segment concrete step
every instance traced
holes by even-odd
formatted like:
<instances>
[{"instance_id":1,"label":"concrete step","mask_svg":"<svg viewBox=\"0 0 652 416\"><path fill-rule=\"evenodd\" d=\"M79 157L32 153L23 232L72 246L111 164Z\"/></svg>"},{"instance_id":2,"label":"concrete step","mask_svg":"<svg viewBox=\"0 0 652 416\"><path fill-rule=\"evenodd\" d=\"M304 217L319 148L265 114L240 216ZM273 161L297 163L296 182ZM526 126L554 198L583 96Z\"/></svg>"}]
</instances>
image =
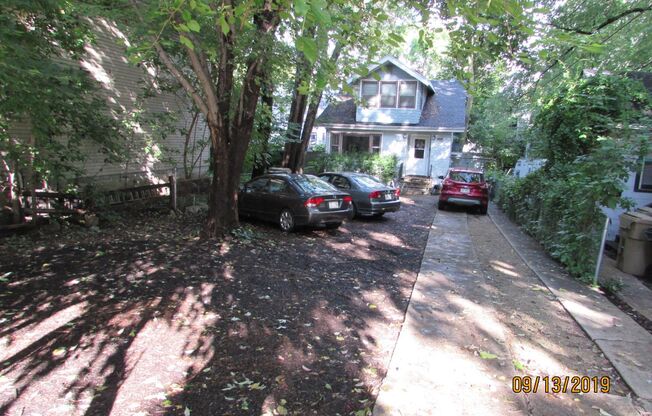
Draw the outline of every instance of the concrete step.
<instances>
[{"instance_id":1,"label":"concrete step","mask_svg":"<svg viewBox=\"0 0 652 416\"><path fill-rule=\"evenodd\" d=\"M434 184L432 179L428 177L424 176L406 176L401 179L400 183L401 193L406 196L413 195L425 195L429 194Z\"/></svg>"}]
</instances>

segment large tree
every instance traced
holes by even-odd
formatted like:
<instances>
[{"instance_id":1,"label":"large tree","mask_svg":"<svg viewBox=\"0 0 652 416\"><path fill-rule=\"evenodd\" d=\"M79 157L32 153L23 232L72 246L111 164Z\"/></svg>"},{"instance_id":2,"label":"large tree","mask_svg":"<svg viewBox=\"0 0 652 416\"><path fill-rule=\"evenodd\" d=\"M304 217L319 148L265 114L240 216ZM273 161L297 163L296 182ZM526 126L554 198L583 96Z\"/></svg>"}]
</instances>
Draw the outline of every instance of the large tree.
<instances>
[{"instance_id":1,"label":"large tree","mask_svg":"<svg viewBox=\"0 0 652 416\"><path fill-rule=\"evenodd\" d=\"M127 14L122 16L137 47L133 49L136 59L155 61L176 80L203 115L210 132L212 182L209 194L209 211L203 234L207 237L217 237L238 224L237 193L244 160L254 127L255 115L261 89L261 82L268 70L269 53L276 41L275 32L283 17L290 18L291 4L284 0L261 0L249 2L226 0L205 1L193 0L180 0L161 2L141 2L133 0Z\"/></svg>"}]
</instances>

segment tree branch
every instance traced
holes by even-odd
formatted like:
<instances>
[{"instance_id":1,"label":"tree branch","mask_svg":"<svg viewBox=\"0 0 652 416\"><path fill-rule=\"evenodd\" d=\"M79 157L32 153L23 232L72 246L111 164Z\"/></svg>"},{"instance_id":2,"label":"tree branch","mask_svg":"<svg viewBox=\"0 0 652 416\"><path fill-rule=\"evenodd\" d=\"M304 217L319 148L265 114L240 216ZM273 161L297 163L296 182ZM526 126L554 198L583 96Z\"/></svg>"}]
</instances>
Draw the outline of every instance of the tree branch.
<instances>
[{"instance_id":1,"label":"tree branch","mask_svg":"<svg viewBox=\"0 0 652 416\"><path fill-rule=\"evenodd\" d=\"M153 41L153 45L159 57L163 63L170 72L172 74L191 97L198 108L208 117L209 115L208 107L202 98L190 82L177 67L168 54L160 44L157 36ZM131 0L131 4L134 11L141 23L145 23L144 19L140 13L138 5L135 0ZM169 18L166 24L169 22Z\"/></svg>"},{"instance_id":2,"label":"tree branch","mask_svg":"<svg viewBox=\"0 0 652 416\"><path fill-rule=\"evenodd\" d=\"M172 74L186 91L192 98L198 108L208 117L210 116L209 109L208 107L202 98L192 85L176 66L167 53L157 42L154 46L161 60L166 67Z\"/></svg>"},{"instance_id":3,"label":"tree branch","mask_svg":"<svg viewBox=\"0 0 652 416\"><path fill-rule=\"evenodd\" d=\"M557 29L569 32L571 32L583 35L592 35L596 33L605 27L631 14L638 13L640 14L652 10L652 5L647 7L640 7L627 10L615 16L609 18L595 28L591 30L586 30L574 28L565 27L554 23L549 23L549 25Z\"/></svg>"},{"instance_id":4,"label":"tree branch","mask_svg":"<svg viewBox=\"0 0 652 416\"><path fill-rule=\"evenodd\" d=\"M207 62L204 54L199 54L193 49L185 46L186 54L187 52L192 67L197 76L206 96L208 110L211 114L206 114L207 118L212 119L217 115L218 109L217 96L213 85L210 78L210 75L207 70ZM195 37L191 35L191 40L196 47L198 47L197 41Z\"/></svg>"}]
</instances>

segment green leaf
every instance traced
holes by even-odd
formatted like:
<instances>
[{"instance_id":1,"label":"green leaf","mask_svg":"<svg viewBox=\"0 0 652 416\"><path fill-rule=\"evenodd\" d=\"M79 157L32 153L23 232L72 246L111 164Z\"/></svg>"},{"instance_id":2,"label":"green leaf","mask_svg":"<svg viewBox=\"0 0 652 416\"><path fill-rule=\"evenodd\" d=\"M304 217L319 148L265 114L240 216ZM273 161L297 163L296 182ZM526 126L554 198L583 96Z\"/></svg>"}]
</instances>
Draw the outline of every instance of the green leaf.
<instances>
[{"instance_id":1,"label":"green leaf","mask_svg":"<svg viewBox=\"0 0 652 416\"><path fill-rule=\"evenodd\" d=\"M524 371L526 366L517 360L513 360L513 364L515 369L520 371Z\"/></svg>"},{"instance_id":2,"label":"green leaf","mask_svg":"<svg viewBox=\"0 0 652 416\"><path fill-rule=\"evenodd\" d=\"M276 407L276 412L280 415L287 415L288 413L287 409L282 405L280 405Z\"/></svg>"},{"instance_id":3,"label":"green leaf","mask_svg":"<svg viewBox=\"0 0 652 416\"><path fill-rule=\"evenodd\" d=\"M304 0L295 0L294 3L294 9L296 14L300 16L304 16L307 14L308 10L308 5L306 1Z\"/></svg>"},{"instance_id":4,"label":"green leaf","mask_svg":"<svg viewBox=\"0 0 652 416\"><path fill-rule=\"evenodd\" d=\"M331 18L330 14L327 9L327 4L325 0L313 0L311 3L311 9L314 15L317 22L323 25L327 25L331 23Z\"/></svg>"},{"instance_id":5,"label":"green leaf","mask_svg":"<svg viewBox=\"0 0 652 416\"><path fill-rule=\"evenodd\" d=\"M497 358L497 355L487 352L483 351L479 351L480 358L485 359L491 360Z\"/></svg>"},{"instance_id":6,"label":"green leaf","mask_svg":"<svg viewBox=\"0 0 652 416\"><path fill-rule=\"evenodd\" d=\"M187 22L187 27L191 30L195 32L199 32L201 28L199 23L195 20L189 20L191 21Z\"/></svg>"},{"instance_id":7,"label":"green leaf","mask_svg":"<svg viewBox=\"0 0 652 416\"><path fill-rule=\"evenodd\" d=\"M188 38L182 35L179 38L180 42L187 47L192 50L194 50L194 46L191 40Z\"/></svg>"},{"instance_id":8,"label":"green leaf","mask_svg":"<svg viewBox=\"0 0 652 416\"><path fill-rule=\"evenodd\" d=\"M226 21L225 17L223 14L218 17L218 23L220 26L222 31L225 36L228 35L229 31L230 31L230 27Z\"/></svg>"},{"instance_id":9,"label":"green leaf","mask_svg":"<svg viewBox=\"0 0 652 416\"><path fill-rule=\"evenodd\" d=\"M299 37L296 42L296 46L297 50L301 51L308 60L312 63L316 62L317 56L317 47L316 42L312 39L303 37Z\"/></svg>"}]
</instances>

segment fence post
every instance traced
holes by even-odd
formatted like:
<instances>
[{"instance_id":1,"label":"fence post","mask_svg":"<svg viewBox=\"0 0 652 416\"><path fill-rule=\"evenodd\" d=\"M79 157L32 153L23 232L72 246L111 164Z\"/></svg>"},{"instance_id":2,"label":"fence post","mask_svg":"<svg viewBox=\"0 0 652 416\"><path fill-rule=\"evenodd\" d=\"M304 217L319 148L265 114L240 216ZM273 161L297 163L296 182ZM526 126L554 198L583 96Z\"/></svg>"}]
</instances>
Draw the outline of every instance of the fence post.
<instances>
[{"instance_id":1,"label":"fence post","mask_svg":"<svg viewBox=\"0 0 652 416\"><path fill-rule=\"evenodd\" d=\"M176 212L177 210L177 184L176 173L176 169L175 167L174 174L169 176L170 199L170 209Z\"/></svg>"},{"instance_id":2,"label":"fence post","mask_svg":"<svg viewBox=\"0 0 652 416\"><path fill-rule=\"evenodd\" d=\"M610 221L610 218L607 216L604 227L601 240L598 257L593 281L593 285L596 286L598 285L599 271L600 271L603 255L605 242Z\"/></svg>"}]
</instances>

